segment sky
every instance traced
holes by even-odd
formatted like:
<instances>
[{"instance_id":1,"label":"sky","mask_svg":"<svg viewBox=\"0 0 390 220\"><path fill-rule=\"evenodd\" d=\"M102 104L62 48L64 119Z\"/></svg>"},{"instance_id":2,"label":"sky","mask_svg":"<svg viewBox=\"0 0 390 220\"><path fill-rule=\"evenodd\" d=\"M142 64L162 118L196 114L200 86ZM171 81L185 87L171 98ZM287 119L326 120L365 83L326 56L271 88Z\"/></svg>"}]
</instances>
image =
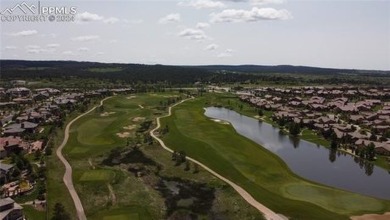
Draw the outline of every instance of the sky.
<instances>
[{"instance_id":1,"label":"sky","mask_svg":"<svg viewBox=\"0 0 390 220\"><path fill-rule=\"evenodd\" d=\"M0 24L0 59L48 60L66 60L126 63L164 64L171 65L198 65L221 64L233 65L246 64L271 65L299 65L338 68L390 70L390 1L368 0L363 1L341 0L218 0L158 1L154 0L132 1L94 1L90 0L78 1L64 1L40 0L39 7L64 7L68 14L59 11L51 22L47 19L51 14L41 14L47 20L33 21L24 21L14 20L16 15L37 16L36 10L25 14L18 7L11 12L6 10L24 2L0 0L1 19ZM28 6L38 6L38 1L27 1ZM58 21L62 18L75 21ZM69 15L71 7L74 11Z\"/></svg>"}]
</instances>

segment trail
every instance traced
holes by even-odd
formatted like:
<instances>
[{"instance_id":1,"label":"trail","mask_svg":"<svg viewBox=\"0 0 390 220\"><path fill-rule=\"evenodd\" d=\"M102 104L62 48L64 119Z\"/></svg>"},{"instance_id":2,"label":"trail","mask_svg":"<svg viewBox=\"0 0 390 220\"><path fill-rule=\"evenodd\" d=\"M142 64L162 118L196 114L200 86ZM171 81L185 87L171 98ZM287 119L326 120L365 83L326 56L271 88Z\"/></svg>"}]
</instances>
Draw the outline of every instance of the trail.
<instances>
[{"instance_id":1,"label":"trail","mask_svg":"<svg viewBox=\"0 0 390 220\"><path fill-rule=\"evenodd\" d=\"M72 168L68 161L65 158L62 153L62 150L66 144L69 138L69 131L72 124L79 119L84 116L96 109L98 107L104 104L103 103L103 102L112 97L108 97L100 101L100 105L94 107L88 111L80 115L68 123L65 129L63 142L61 144L57 149L56 152L57 157L61 160L65 167L65 173L63 177L63 180L73 200L77 213L78 219L81 220L87 220L84 210L83 206L79 197L74 187L72 179Z\"/></svg>"},{"instance_id":2,"label":"trail","mask_svg":"<svg viewBox=\"0 0 390 220\"><path fill-rule=\"evenodd\" d=\"M111 184L107 183L107 186L109 190L110 196L112 203L112 205L115 205L116 203L116 196L112 187Z\"/></svg>"},{"instance_id":3,"label":"trail","mask_svg":"<svg viewBox=\"0 0 390 220\"><path fill-rule=\"evenodd\" d=\"M200 162L188 156L185 158L197 164L204 169L221 180L228 184L236 190L244 200L245 200L251 205L261 212L267 220L283 220L287 219L286 217L279 215L260 203L256 200L246 191L244 189L233 182L220 175L219 174ZM169 107L167 115L163 116L157 118L157 127L150 131L150 135L156 140L158 141L163 148L169 152L173 153L173 150L172 150L166 146L164 142L154 134L155 131L159 129L161 125L160 120L162 118L163 118L171 116L172 110L172 108L182 103L191 99L193 99L193 97L184 100Z\"/></svg>"}]
</instances>

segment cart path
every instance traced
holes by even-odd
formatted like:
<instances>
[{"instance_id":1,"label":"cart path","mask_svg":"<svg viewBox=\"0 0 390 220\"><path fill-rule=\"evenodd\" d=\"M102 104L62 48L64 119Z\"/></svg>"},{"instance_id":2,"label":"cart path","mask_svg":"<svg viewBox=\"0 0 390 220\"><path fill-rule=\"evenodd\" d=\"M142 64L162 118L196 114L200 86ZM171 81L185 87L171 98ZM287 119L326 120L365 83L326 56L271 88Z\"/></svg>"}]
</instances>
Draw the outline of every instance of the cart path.
<instances>
[{"instance_id":1,"label":"cart path","mask_svg":"<svg viewBox=\"0 0 390 220\"><path fill-rule=\"evenodd\" d=\"M68 123L65 129L63 142L61 144L57 149L56 152L57 157L61 160L65 167L65 173L63 177L63 181L65 184L73 200L77 213L78 219L81 220L87 220L82 203L74 187L72 177L72 168L68 161L65 158L62 153L62 150L66 144L69 138L69 131L72 124L79 119L84 116L88 114L94 110L104 104L103 103L103 102L112 97L108 97L100 101L100 105L94 107L88 111L80 115Z\"/></svg>"},{"instance_id":2,"label":"cart path","mask_svg":"<svg viewBox=\"0 0 390 220\"><path fill-rule=\"evenodd\" d=\"M287 219L287 218L274 212L256 200L246 191L244 189L233 182L220 175L219 174L200 162L192 158L187 156L186 158L194 163L198 164L201 167L207 171L221 180L228 184L236 190L244 200L245 200L251 205L261 212L267 220L283 220ZM150 131L150 135L156 140L157 140L162 147L169 152L173 153L173 150L172 150L166 146L164 142L154 134L155 131L159 129L161 125L160 120L162 118L168 117L171 116L172 111L172 108L182 103L191 99L193 99L193 97L181 101L169 107L167 115L163 116L157 118L157 125L154 129Z\"/></svg>"}]
</instances>

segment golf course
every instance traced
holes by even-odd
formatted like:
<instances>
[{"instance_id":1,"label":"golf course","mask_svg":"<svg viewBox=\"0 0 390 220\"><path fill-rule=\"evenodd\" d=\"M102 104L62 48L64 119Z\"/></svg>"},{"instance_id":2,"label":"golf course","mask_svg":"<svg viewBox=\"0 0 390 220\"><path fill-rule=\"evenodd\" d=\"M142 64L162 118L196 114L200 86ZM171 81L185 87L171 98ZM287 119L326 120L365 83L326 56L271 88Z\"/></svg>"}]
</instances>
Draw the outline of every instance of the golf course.
<instances>
[{"instance_id":1,"label":"golf course","mask_svg":"<svg viewBox=\"0 0 390 220\"><path fill-rule=\"evenodd\" d=\"M176 219L195 215L203 219L211 215L220 217L224 219L263 219L261 213L251 206L237 193L225 183L204 170L196 167L190 163L178 163L172 160L172 155L161 148L159 144L148 137L148 132L156 126L156 118L167 114L168 105L185 98L185 95L174 92L166 93L133 94L116 96L104 101L103 105L75 121L70 128L68 141L63 149L63 154L73 168L73 183L82 203L87 219L117 220L150 219ZM66 197L66 192L60 191L56 192L52 191L51 195L58 193L58 198ZM66 203L64 207L68 210L75 210ZM172 193L177 187L181 189L178 194Z\"/></svg>"},{"instance_id":2,"label":"golf course","mask_svg":"<svg viewBox=\"0 0 390 220\"><path fill-rule=\"evenodd\" d=\"M218 123L204 116L204 108L210 106L215 100L215 94L207 94L192 100L189 100L173 108L172 115L161 120L161 127L168 127L170 131L161 138L169 148L178 151L185 151L187 155L206 165L221 175L241 186L246 190L256 199L274 211L293 219L347 219L351 216L360 215L367 213L383 213L390 210L390 202L340 190L305 180L294 174L280 158L254 142L238 134L231 125L224 123Z\"/></svg>"}]
</instances>

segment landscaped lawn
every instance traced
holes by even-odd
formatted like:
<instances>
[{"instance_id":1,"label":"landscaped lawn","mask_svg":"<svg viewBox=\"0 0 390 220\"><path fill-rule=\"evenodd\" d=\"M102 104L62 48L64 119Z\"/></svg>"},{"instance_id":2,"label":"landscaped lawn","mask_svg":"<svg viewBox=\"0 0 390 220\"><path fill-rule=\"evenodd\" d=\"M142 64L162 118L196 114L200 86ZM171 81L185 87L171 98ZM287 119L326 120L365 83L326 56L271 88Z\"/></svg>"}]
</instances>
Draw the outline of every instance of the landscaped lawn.
<instances>
[{"instance_id":1,"label":"landscaped lawn","mask_svg":"<svg viewBox=\"0 0 390 220\"><path fill-rule=\"evenodd\" d=\"M390 202L372 198L320 185L304 180L292 173L282 160L264 148L259 148L257 144L236 133L232 126L213 122L205 117L203 108L214 99L214 95L209 94L202 97L184 103L174 108L172 117L162 119L162 127L169 126L169 133L162 138L170 148L177 150L184 150L186 154L204 163L222 175L242 186L259 201L275 211L296 219L346 219L351 215L358 215L364 213L380 213L390 209Z\"/></svg>"}]
</instances>

